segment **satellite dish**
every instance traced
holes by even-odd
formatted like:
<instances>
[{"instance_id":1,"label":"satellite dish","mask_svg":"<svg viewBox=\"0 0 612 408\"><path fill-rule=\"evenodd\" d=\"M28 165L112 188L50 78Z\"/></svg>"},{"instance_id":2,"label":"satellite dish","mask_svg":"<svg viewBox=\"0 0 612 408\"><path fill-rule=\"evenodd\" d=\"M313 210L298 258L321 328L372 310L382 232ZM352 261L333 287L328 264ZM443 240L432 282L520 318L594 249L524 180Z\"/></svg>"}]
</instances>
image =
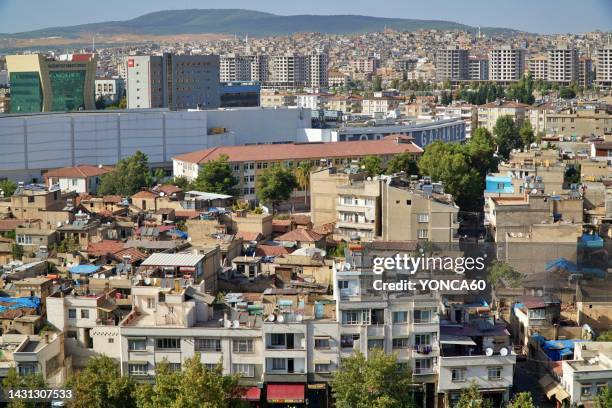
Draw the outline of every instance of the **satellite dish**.
<instances>
[{"instance_id":1,"label":"satellite dish","mask_svg":"<svg viewBox=\"0 0 612 408\"><path fill-rule=\"evenodd\" d=\"M493 354L493 349L491 348L486 348L485 352L486 356L492 356Z\"/></svg>"},{"instance_id":2,"label":"satellite dish","mask_svg":"<svg viewBox=\"0 0 612 408\"><path fill-rule=\"evenodd\" d=\"M303 318L304 317L300 314L299 313L296 317L296 321L298 322L302 322Z\"/></svg>"},{"instance_id":3,"label":"satellite dish","mask_svg":"<svg viewBox=\"0 0 612 408\"><path fill-rule=\"evenodd\" d=\"M151 285L152 281L151 278L147 277L144 282L147 286Z\"/></svg>"},{"instance_id":4,"label":"satellite dish","mask_svg":"<svg viewBox=\"0 0 612 408\"><path fill-rule=\"evenodd\" d=\"M240 324L241 323L237 320L234 320L232 323L232 327L235 328L239 328Z\"/></svg>"},{"instance_id":5,"label":"satellite dish","mask_svg":"<svg viewBox=\"0 0 612 408\"><path fill-rule=\"evenodd\" d=\"M276 320L276 316L274 314L270 314L267 319L270 322L274 322Z\"/></svg>"},{"instance_id":6,"label":"satellite dish","mask_svg":"<svg viewBox=\"0 0 612 408\"><path fill-rule=\"evenodd\" d=\"M279 323L283 323L285 319L283 315L278 315L277 320Z\"/></svg>"},{"instance_id":7,"label":"satellite dish","mask_svg":"<svg viewBox=\"0 0 612 408\"><path fill-rule=\"evenodd\" d=\"M139 282L140 281L144 278L141 277L143 276L139 274L137 276L136 274L136 278Z\"/></svg>"},{"instance_id":8,"label":"satellite dish","mask_svg":"<svg viewBox=\"0 0 612 408\"><path fill-rule=\"evenodd\" d=\"M224 323L224 327L226 328L230 328L232 323L229 320L225 320Z\"/></svg>"},{"instance_id":9,"label":"satellite dish","mask_svg":"<svg viewBox=\"0 0 612 408\"><path fill-rule=\"evenodd\" d=\"M509 353L508 349L504 347L503 346L500 350L500 355L503 356L507 356Z\"/></svg>"}]
</instances>

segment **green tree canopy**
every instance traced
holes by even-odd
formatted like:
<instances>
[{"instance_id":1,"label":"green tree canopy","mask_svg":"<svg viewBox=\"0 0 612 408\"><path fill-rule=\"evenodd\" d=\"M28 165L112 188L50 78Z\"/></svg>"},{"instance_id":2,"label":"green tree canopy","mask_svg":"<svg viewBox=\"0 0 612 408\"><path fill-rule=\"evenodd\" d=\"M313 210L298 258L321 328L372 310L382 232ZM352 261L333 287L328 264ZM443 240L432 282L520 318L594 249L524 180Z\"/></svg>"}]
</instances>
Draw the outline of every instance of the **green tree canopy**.
<instances>
[{"instance_id":1,"label":"green tree canopy","mask_svg":"<svg viewBox=\"0 0 612 408\"><path fill-rule=\"evenodd\" d=\"M576 93L572 88L568 87L564 87L560 89L559 93L559 97L563 99L572 99L576 97Z\"/></svg>"},{"instance_id":2,"label":"green tree canopy","mask_svg":"<svg viewBox=\"0 0 612 408\"><path fill-rule=\"evenodd\" d=\"M341 368L335 372L332 382L332 388L337 408L344 408L410 408L414 406L411 394L411 387L412 379L410 373L401 369L397 362L397 356L393 354L386 354L383 350L375 349L369 353L368 359L361 352L343 360Z\"/></svg>"},{"instance_id":3,"label":"green tree canopy","mask_svg":"<svg viewBox=\"0 0 612 408\"><path fill-rule=\"evenodd\" d=\"M13 195L17 188L17 187L16 183L11 180L7 179L0 181L0 190L2 190L4 195L4 197L9 197Z\"/></svg>"},{"instance_id":4,"label":"green tree canopy","mask_svg":"<svg viewBox=\"0 0 612 408\"><path fill-rule=\"evenodd\" d=\"M467 156L472 167L478 171L484 181L486 175L497 170L498 161L495 155L496 149L495 140L489 131L485 128L477 128L472 134L470 140L464 145L464 149Z\"/></svg>"},{"instance_id":5,"label":"green tree canopy","mask_svg":"<svg viewBox=\"0 0 612 408\"><path fill-rule=\"evenodd\" d=\"M528 392L522 392L517 394L508 405L507 408L537 408L533 401L531 394Z\"/></svg>"},{"instance_id":6,"label":"green tree canopy","mask_svg":"<svg viewBox=\"0 0 612 408\"><path fill-rule=\"evenodd\" d=\"M519 131L519 135L522 142L523 146L529 146L535 141L535 137L533 128L531 123L529 119L525 119L521 125Z\"/></svg>"},{"instance_id":7,"label":"green tree canopy","mask_svg":"<svg viewBox=\"0 0 612 408\"><path fill-rule=\"evenodd\" d=\"M418 167L417 162L408 152L404 152L395 155L390 159L387 165L386 172L389 173L396 173L403 172L407 175L418 175Z\"/></svg>"},{"instance_id":8,"label":"green tree canopy","mask_svg":"<svg viewBox=\"0 0 612 408\"><path fill-rule=\"evenodd\" d=\"M74 397L69 406L73 408L136 408L134 396L135 385L131 378L127 376L121 376L119 368L115 361L106 356L92 357L88 362L86 368L68 382L68 386L74 390Z\"/></svg>"},{"instance_id":9,"label":"green tree canopy","mask_svg":"<svg viewBox=\"0 0 612 408\"><path fill-rule=\"evenodd\" d=\"M168 181L163 184L170 185L174 185L180 188L184 191L190 190L191 188L191 184L188 179L184 176L177 176L179 177L175 177Z\"/></svg>"},{"instance_id":10,"label":"green tree canopy","mask_svg":"<svg viewBox=\"0 0 612 408\"><path fill-rule=\"evenodd\" d=\"M267 169L256 178L256 187L257 197L264 203L268 202L272 203L273 211L278 204L289 199L293 190L298 186L296 178L292 171L290 169L278 166Z\"/></svg>"},{"instance_id":11,"label":"green tree canopy","mask_svg":"<svg viewBox=\"0 0 612 408\"><path fill-rule=\"evenodd\" d=\"M605 386L602 391L601 390L597 396L596 395L595 404L596 408L612 408L612 390L609 386Z\"/></svg>"},{"instance_id":12,"label":"green tree canopy","mask_svg":"<svg viewBox=\"0 0 612 408\"><path fill-rule=\"evenodd\" d=\"M11 256L12 256L14 260L21 260L24 254L24 251L23 246L19 245L20 244L13 243L11 247Z\"/></svg>"},{"instance_id":13,"label":"green tree canopy","mask_svg":"<svg viewBox=\"0 0 612 408\"><path fill-rule=\"evenodd\" d=\"M377 156L366 156L361 159L360 164L363 169L371 176L376 176L382 174L385 170L382 164L381 158Z\"/></svg>"},{"instance_id":14,"label":"green tree canopy","mask_svg":"<svg viewBox=\"0 0 612 408\"><path fill-rule=\"evenodd\" d=\"M9 389L16 390L24 389L29 390L37 390L48 388L41 374L37 374L19 375L14 367L10 367L6 376L2 382L2 387L5 394ZM47 406L47 403L43 402L23 401L16 400L8 403L7 408L42 408Z\"/></svg>"},{"instance_id":15,"label":"green tree canopy","mask_svg":"<svg viewBox=\"0 0 612 408\"><path fill-rule=\"evenodd\" d=\"M228 156L222 155L217 159L211 160L201 165L197 177L193 183L193 188L200 191L220 194L237 195L236 187L239 181L234 176L228 160Z\"/></svg>"},{"instance_id":16,"label":"green tree canopy","mask_svg":"<svg viewBox=\"0 0 612 408\"><path fill-rule=\"evenodd\" d=\"M511 115L505 115L498 118L494 127L493 131L498 149L499 156L505 159L509 159L509 155L512 150L521 146L521 140L515 123Z\"/></svg>"},{"instance_id":17,"label":"green tree canopy","mask_svg":"<svg viewBox=\"0 0 612 408\"><path fill-rule=\"evenodd\" d=\"M493 408L493 405L490 400L484 398L480 392L476 383L472 382L469 387L461 392L460 397L454 408Z\"/></svg>"},{"instance_id":18,"label":"green tree canopy","mask_svg":"<svg viewBox=\"0 0 612 408\"><path fill-rule=\"evenodd\" d=\"M523 277L524 276L509 265L504 262L498 261L494 261L491 266L489 270L489 283L496 288L502 280L507 283L511 287L517 287L521 285Z\"/></svg>"},{"instance_id":19,"label":"green tree canopy","mask_svg":"<svg viewBox=\"0 0 612 408\"><path fill-rule=\"evenodd\" d=\"M300 189L304 190L308 190L310 186L310 178L311 166L309 162L302 162L296 167L294 172L297 184ZM307 200L307 194L305 194L304 197L305 205Z\"/></svg>"},{"instance_id":20,"label":"green tree canopy","mask_svg":"<svg viewBox=\"0 0 612 408\"><path fill-rule=\"evenodd\" d=\"M607 341L612 341L612 330L608 330L601 333L597 336L596 341L604 341L609 342Z\"/></svg>"},{"instance_id":21,"label":"green tree canopy","mask_svg":"<svg viewBox=\"0 0 612 408\"><path fill-rule=\"evenodd\" d=\"M148 164L148 157L139 150L134 155L120 160L116 167L113 171L102 176L100 185L97 192L102 195L116 194L123 196L130 196L134 194L144 187L150 186L153 180Z\"/></svg>"},{"instance_id":22,"label":"green tree canopy","mask_svg":"<svg viewBox=\"0 0 612 408\"><path fill-rule=\"evenodd\" d=\"M534 86L534 82L530 73L515 83L508 86L506 90L506 98L509 100L515 100L522 103L532 105L535 101L533 94Z\"/></svg>"}]
</instances>

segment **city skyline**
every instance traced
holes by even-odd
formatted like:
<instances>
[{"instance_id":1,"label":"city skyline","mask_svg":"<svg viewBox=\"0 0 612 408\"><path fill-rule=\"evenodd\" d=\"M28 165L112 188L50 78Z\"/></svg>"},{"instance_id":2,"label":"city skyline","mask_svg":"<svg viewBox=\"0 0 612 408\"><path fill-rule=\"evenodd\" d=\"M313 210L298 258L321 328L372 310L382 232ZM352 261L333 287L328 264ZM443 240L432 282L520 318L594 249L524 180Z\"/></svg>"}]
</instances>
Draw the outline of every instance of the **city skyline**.
<instances>
[{"instance_id":1,"label":"city skyline","mask_svg":"<svg viewBox=\"0 0 612 408\"><path fill-rule=\"evenodd\" d=\"M395 17L415 19L431 19L451 21L474 26L511 28L529 32L545 34L560 33L579 33L597 30L610 31L612 27L612 5L604 0L589 0L578 3L569 1L555 2L548 0L533 3L526 0L520 0L497 5L493 8L486 6L491 4L483 0L477 0L466 3L459 3L446 0L436 0L422 4L406 3L394 0L385 1L374 4L358 4L341 1L331 3L315 0L305 5L289 4L274 0L267 0L256 5L245 0L221 1L209 1L179 0L172 3L171 9L205 8L237 8L254 10L283 15L310 14L315 15L354 14L378 17ZM170 9L165 1L156 0L126 4L117 0L108 0L104 9L97 8L91 0L75 2L71 0L62 0L51 2L37 2L36 13L31 13L31 3L26 4L10 0L0 0L0 25L3 33L15 33L51 27L67 26L97 22L124 20L137 17L148 13ZM89 16L93 6L96 10L95 17ZM542 19L541 15L548 15L547 19ZM21 16L28 16L27 21Z\"/></svg>"}]
</instances>

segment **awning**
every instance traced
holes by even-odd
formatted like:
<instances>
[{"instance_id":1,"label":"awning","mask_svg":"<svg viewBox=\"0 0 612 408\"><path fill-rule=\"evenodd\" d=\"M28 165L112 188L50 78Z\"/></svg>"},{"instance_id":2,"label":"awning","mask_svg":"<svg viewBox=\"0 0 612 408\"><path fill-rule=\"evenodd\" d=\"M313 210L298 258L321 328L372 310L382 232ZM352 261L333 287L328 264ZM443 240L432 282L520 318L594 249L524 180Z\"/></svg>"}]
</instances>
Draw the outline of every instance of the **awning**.
<instances>
[{"instance_id":1,"label":"awning","mask_svg":"<svg viewBox=\"0 0 612 408\"><path fill-rule=\"evenodd\" d=\"M305 399L305 395L304 384L267 384L267 402L272 403L282 403L286 404L297 403L304 403Z\"/></svg>"},{"instance_id":2,"label":"awning","mask_svg":"<svg viewBox=\"0 0 612 408\"><path fill-rule=\"evenodd\" d=\"M466 345L467 346L476 346L476 344L470 337L464 336L441 335L440 340L440 344Z\"/></svg>"},{"instance_id":3,"label":"awning","mask_svg":"<svg viewBox=\"0 0 612 408\"><path fill-rule=\"evenodd\" d=\"M566 399L570 397L568 393L549 375L546 375L538 381L543 390L549 400L555 398L557 401L561 402Z\"/></svg>"},{"instance_id":4,"label":"awning","mask_svg":"<svg viewBox=\"0 0 612 408\"><path fill-rule=\"evenodd\" d=\"M248 388L243 389L242 399L244 400L251 401L260 401L261 395L261 389L257 387L252 387Z\"/></svg>"}]
</instances>

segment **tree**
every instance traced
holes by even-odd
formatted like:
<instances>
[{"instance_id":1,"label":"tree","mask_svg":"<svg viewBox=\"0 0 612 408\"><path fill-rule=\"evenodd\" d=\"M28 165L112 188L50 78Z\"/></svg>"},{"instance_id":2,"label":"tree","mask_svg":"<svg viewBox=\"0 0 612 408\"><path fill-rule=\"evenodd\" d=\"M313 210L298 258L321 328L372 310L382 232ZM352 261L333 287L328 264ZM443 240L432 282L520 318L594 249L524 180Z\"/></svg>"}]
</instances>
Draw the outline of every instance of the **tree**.
<instances>
[{"instance_id":1,"label":"tree","mask_svg":"<svg viewBox=\"0 0 612 408\"><path fill-rule=\"evenodd\" d=\"M534 142L535 138L533 128L529 119L525 119L527 120L524 120L519 130L519 135L523 144L523 146L529 146Z\"/></svg>"},{"instance_id":2,"label":"tree","mask_svg":"<svg viewBox=\"0 0 612 408\"><path fill-rule=\"evenodd\" d=\"M291 197L291 193L298 185L296 178L290 169L278 166L266 169L263 173L258 176L256 182L256 187L257 197L263 202L271 202L273 211L274 212L277 204L281 202L286 201Z\"/></svg>"},{"instance_id":3,"label":"tree","mask_svg":"<svg viewBox=\"0 0 612 408\"><path fill-rule=\"evenodd\" d=\"M14 243L11 247L11 254L13 259L16 260L21 260L24 254L24 250L22 246L18 244Z\"/></svg>"},{"instance_id":4,"label":"tree","mask_svg":"<svg viewBox=\"0 0 612 408\"><path fill-rule=\"evenodd\" d=\"M97 192L102 195L116 194L123 196L130 196L139 191L142 187L146 187L150 185L152 181L152 177L148 165L148 157L139 150L134 155L120 160L116 167L112 172L102 175L100 185Z\"/></svg>"},{"instance_id":5,"label":"tree","mask_svg":"<svg viewBox=\"0 0 612 408\"><path fill-rule=\"evenodd\" d=\"M469 387L461 392L460 397L454 408L493 408L491 401L487 400L483 396L480 392L476 383L472 382Z\"/></svg>"},{"instance_id":6,"label":"tree","mask_svg":"<svg viewBox=\"0 0 612 408\"><path fill-rule=\"evenodd\" d=\"M311 166L309 162L302 162L296 167L295 172L295 176L297 184L300 189L305 191L304 198L304 203L307 204L307 199L308 195L307 192L310 186L310 176Z\"/></svg>"},{"instance_id":7,"label":"tree","mask_svg":"<svg viewBox=\"0 0 612 408\"><path fill-rule=\"evenodd\" d=\"M581 176L580 165L569 165L566 170L564 174L564 181L566 185L568 185L580 183L581 179Z\"/></svg>"},{"instance_id":8,"label":"tree","mask_svg":"<svg viewBox=\"0 0 612 408\"><path fill-rule=\"evenodd\" d=\"M493 131L498 149L498 153L503 159L508 159L511 151L516 148L520 147L521 143L513 118L509 115L505 115L498 118L494 127Z\"/></svg>"},{"instance_id":9,"label":"tree","mask_svg":"<svg viewBox=\"0 0 612 408\"><path fill-rule=\"evenodd\" d=\"M74 399L70 402L69 406L73 408L136 408L134 396L135 386L133 381L130 377L121 375L118 365L110 358L106 356L92 357L88 362L86 367L68 382L68 388L74 389Z\"/></svg>"},{"instance_id":10,"label":"tree","mask_svg":"<svg viewBox=\"0 0 612 408\"><path fill-rule=\"evenodd\" d=\"M106 109L106 102L102 96L100 96L100 97L96 99L95 104L96 110L102 110Z\"/></svg>"},{"instance_id":11,"label":"tree","mask_svg":"<svg viewBox=\"0 0 612 408\"><path fill-rule=\"evenodd\" d=\"M494 287L498 286L500 282L504 282L511 287L518 287L522 284L523 275L521 274L509 265L503 262L499 261L494 261L491 266L489 270L489 283Z\"/></svg>"},{"instance_id":12,"label":"tree","mask_svg":"<svg viewBox=\"0 0 612 408\"><path fill-rule=\"evenodd\" d=\"M160 168L157 168L154 173L153 176L154 182L157 183L161 183L166 176L165 177L165 173L164 169Z\"/></svg>"},{"instance_id":13,"label":"tree","mask_svg":"<svg viewBox=\"0 0 612 408\"><path fill-rule=\"evenodd\" d=\"M369 352L368 359L361 352L343 360L341 368L335 372L332 381L332 388L337 408L363 408L414 407L410 386L412 382L411 373L401 369L397 362L397 356L393 354L387 354L382 350L376 349Z\"/></svg>"},{"instance_id":14,"label":"tree","mask_svg":"<svg viewBox=\"0 0 612 408\"><path fill-rule=\"evenodd\" d=\"M375 76L373 79L372 84L372 88L374 92L377 92L382 91L382 78L379 76Z\"/></svg>"},{"instance_id":15,"label":"tree","mask_svg":"<svg viewBox=\"0 0 612 408\"><path fill-rule=\"evenodd\" d=\"M227 155L222 155L217 159L208 161L201 166L197 177L193 183L193 188L197 190L219 194L236 195L238 194L236 187L239 181L234 177L232 169L229 163L229 159Z\"/></svg>"},{"instance_id":16,"label":"tree","mask_svg":"<svg viewBox=\"0 0 612 408\"><path fill-rule=\"evenodd\" d=\"M559 97L563 99L572 99L576 97L576 93L572 88L568 87L564 87L560 89L559 93Z\"/></svg>"},{"instance_id":17,"label":"tree","mask_svg":"<svg viewBox=\"0 0 612 408\"><path fill-rule=\"evenodd\" d=\"M0 189L3 193L4 197L9 197L13 195L17 188L17 187L16 183L11 180L7 179L0 181Z\"/></svg>"},{"instance_id":18,"label":"tree","mask_svg":"<svg viewBox=\"0 0 612 408\"><path fill-rule=\"evenodd\" d=\"M188 179L184 176L177 176L179 177L175 177L167 182L163 184L170 185L174 185L180 188L184 191L191 189L191 184Z\"/></svg>"},{"instance_id":19,"label":"tree","mask_svg":"<svg viewBox=\"0 0 612 408\"><path fill-rule=\"evenodd\" d=\"M390 159L387 165L386 172L389 173L396 173L403 172L407 175L418 175L418 167L417 162L412 155L407 152L403 152L395 155Z\"/></svg>"},{"instance_id":20,"label":"tree","mask_svg":"<svg viewBox=\"0 0 612 408\"><path fill-rule=\"evenodd\" d=\"M528 74L515 83L507 87L506 92L506 98L510 100L515 100L519 102L532 105L535 101L533 94L534 84L531 74Z\"/></svg>"},{"instance_id":21,"label":"tree","mask_svg":"<svg viewBox=\"0 0 612 408\"><path fill-rule=\"evenodd\" d=\"M479 173L484 182L486 175L497 170L498 161L495 155L496 147L494 138L486 128L477 128L472 134L470 140L465 144L464 149L467 155L472 168L476 169Z\"/></svg>"},{"instance_id":22,"label":"tree","mask_svg":"<svg viewBox=\"0 0 612 408\"><path fill-rule=\"evenodd\" d=\"M382 174L384 170L380 157L376 156L366 156L361 159L360 164L364 171L368 173L368 175L372 176L376 176Z\"/></svg>"},{"instance_id":23,"label":"tree","mask_svg":"<svg viewBox=\"0 0 612 408\"><path fill-rule=\"evenodd\" d=\"M508 405L507 408L537 408L533 401L531 394L528 392L521 392L516 395Z\"/></svg>"},{"instance_id":24,"label":"tree","mask_svg":"<svg viewBox=\"0 0 612 408\"><path fill-rule=\"evenodd\" d=\"M595 400L595 404L596 408L612 408L612 390L609 386L605 386L598 394Z\"/></svg>"},{"instance_id":25,"label":"tree","mask_svg":"<svg viewBox=\"0 0 612 408\"><path fill-rule=\"evenodd\" d=\"M31 374L20 376L15 368L12 367L8 370L7 375L2 382L2 387L5 393L6 398L6 392L11 389L14 390L24 389L31 390L37 390L48 388L41 374ZM46 407L47 403L42 402L24 401L15 400L8 403L7 408L39 408Z\"/></svg>"},{"instance_id":26,"label":"tree","mask_svg":"<svg viewBox=\"0 0 612 408\"><path fill-rule=\"evenodd\" d=\"M596 341L612 341L612 330L608 330L603 332L597 336Z\"/></svg>"}]
</instances>

